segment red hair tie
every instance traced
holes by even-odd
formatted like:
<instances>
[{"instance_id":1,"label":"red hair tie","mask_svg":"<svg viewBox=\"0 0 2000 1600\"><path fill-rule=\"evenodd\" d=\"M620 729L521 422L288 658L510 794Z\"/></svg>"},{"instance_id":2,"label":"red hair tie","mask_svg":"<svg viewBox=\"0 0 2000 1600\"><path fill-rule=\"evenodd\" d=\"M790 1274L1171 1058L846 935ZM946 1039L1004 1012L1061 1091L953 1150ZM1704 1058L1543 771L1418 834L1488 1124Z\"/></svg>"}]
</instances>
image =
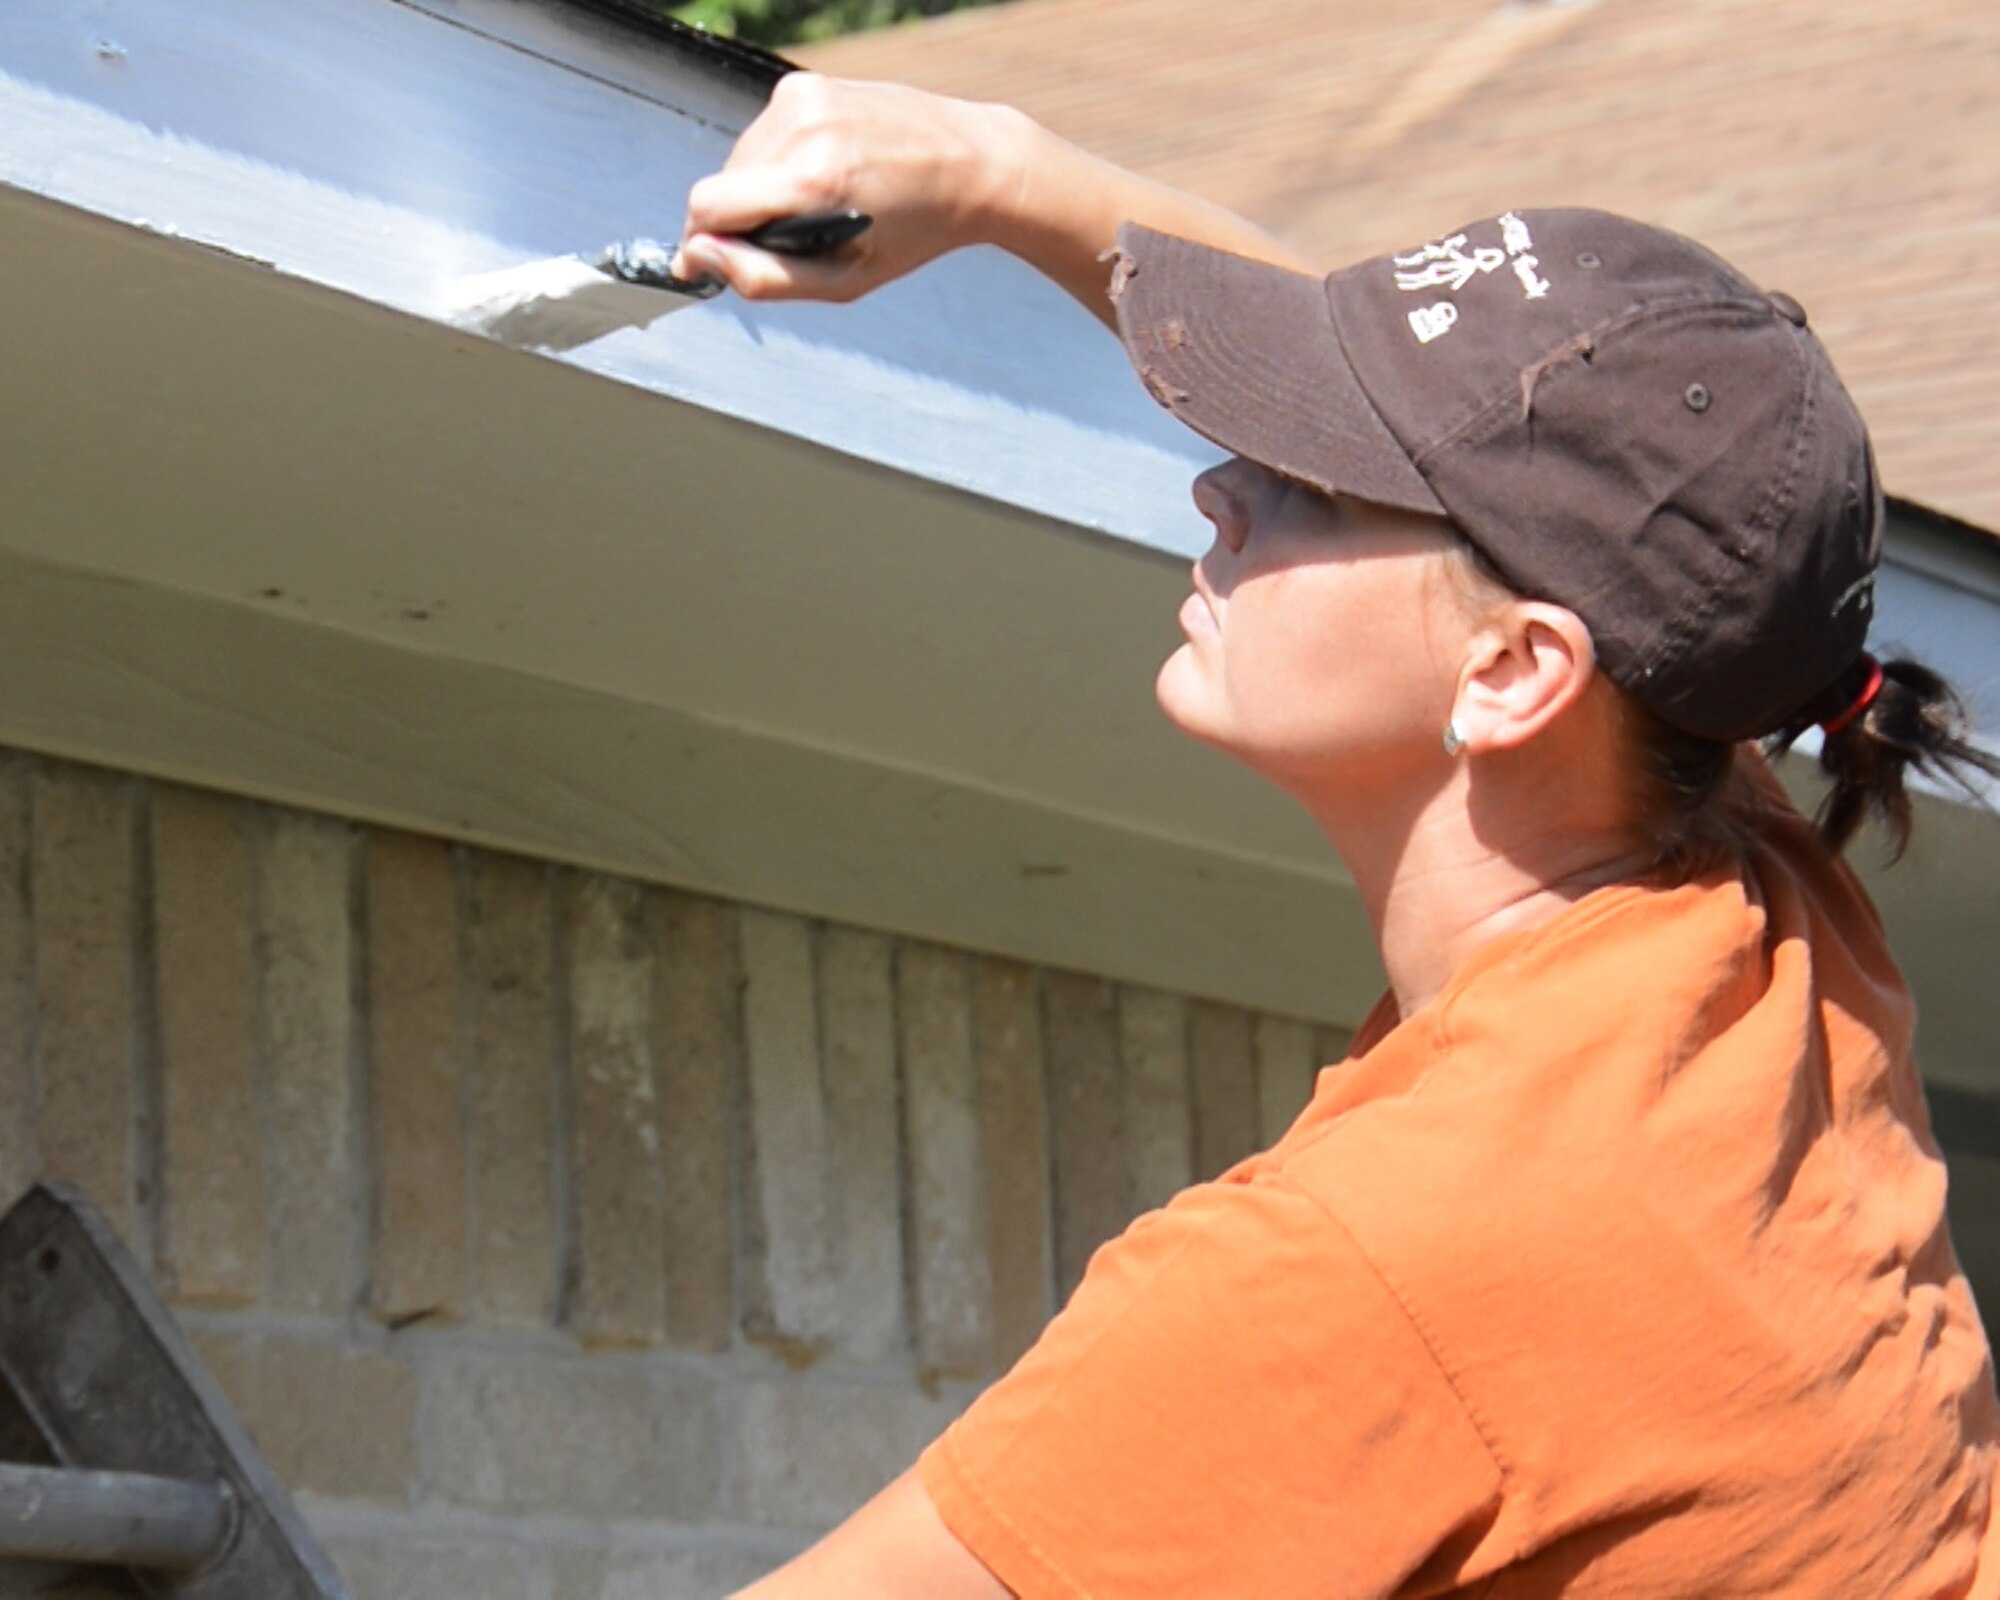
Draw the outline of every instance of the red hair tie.
<instances>
[{"instance_id":1,"label":"red hair tie","mask_svg":"<svg viewBox=\"0 0 2000 1600\"><path fill-rule=\"evenodd\" d=\"M1873 703L1883 686L1884 674L1880 662L1871 655L1863 655L1869 669L1868 682L1849 707L1837 716L1821 724L1824 736L1831 739L1843 732L1861 717Z\"/></svg>"}]
</instances>

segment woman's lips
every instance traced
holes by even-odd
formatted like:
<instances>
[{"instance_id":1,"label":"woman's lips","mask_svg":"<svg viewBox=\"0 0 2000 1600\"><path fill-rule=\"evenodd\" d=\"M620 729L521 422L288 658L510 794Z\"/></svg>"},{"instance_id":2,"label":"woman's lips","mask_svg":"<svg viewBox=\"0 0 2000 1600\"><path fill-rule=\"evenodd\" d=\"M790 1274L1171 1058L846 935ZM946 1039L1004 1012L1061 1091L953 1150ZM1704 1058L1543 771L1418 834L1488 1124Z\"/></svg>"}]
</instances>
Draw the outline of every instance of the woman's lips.
<instances>
[{"instance_id":1,"label":"woman's lips","mask_svg":"<svg viewBox=\"0 0 2000 1600\"><path fill-rule=\"evenodd\" d=\"M1218 632L1216 619L1205 597L1199 592L1189 593L1180 610L1178 619L1183 630L1191 636L1198 634L1212 635Z\"/></svg>"}]
</instances>

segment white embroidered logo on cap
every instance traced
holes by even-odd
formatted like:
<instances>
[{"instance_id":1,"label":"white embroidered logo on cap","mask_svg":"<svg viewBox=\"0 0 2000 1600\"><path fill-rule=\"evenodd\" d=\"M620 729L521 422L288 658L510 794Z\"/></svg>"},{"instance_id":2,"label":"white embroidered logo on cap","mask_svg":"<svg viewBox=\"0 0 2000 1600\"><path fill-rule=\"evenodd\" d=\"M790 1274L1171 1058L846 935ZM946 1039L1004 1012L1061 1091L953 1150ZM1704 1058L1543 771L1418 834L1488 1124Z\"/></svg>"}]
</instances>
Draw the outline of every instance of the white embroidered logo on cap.
<instances>
[{"instance_id":1,"label":"white embroidered logo on cap","mask_svg":"<svg viewBox=\"0 0 2000 1600\"><path fill-rule=\"evenodd\" d=\"M1506 262L1506 251L1491 247L1478 247L1467 254L1468 240L1466 235L1460 234L1426 246L1418 252L1393 258L1396 266L1404 269L1395 274L1397 285L1403 292L1419 292L1426 289L1442 288L1455 292L1464 287L1476 274L1493 272Z\"/></svg>"},{"instance_id":2,"label":"white embroidered logo on cap","mask_svg":"<svg viewBox=\"0 0 2000 1600\"><path fill-rule=\"evenodd\" d=\"M1835 619L1852 603L1858 602L1865 612L1871 605L1876 578L1872 573L1863 576L1848 587L1835 602L1831 614Z\"/></svg>"},{"instance_id":3,"label":"white embroidered logo on cap","mask_svg":"<svg viewBox=\"0 0 2000 1600\"><path fill-rule=\"evenodd\" d=\"M1532 253L1533 243L1527 224L1512 212L1499 217L1504 248L1512 261L1513 270L1522 284L1527 300L1540 300L1549 293L1552 285L1538 275L1538 258Z\"/></svg>"},{"instance_id":4,"label":"white embroidered logo on cap","mask_svg":"<svg viewBox=\"0 0 2000 1600\"><path fill-rule=\"evenodd\" d=\"M1446 333L1453 327L1458 319L1458 308L1450 302L1438 302L1408 313L1408 320L1420 343L1427 344Z\"/></svg>"},{"instance_id":5,"label":"white embroidered logo on cap","mask_svg":"<svg viewBox=\"0 0 2000 1600\"><path fill-rule=\"evenodd\" d=\"M1392 257L1397 287L1406 294L1436 289L1455 294L1480 274L1491 274L1504 265L1510 266L1528 301L1539 301L1550 295L1553 285L1541 275L1531 233L1526 221L1510 211L1496 219L1502 246L1472 246L1465 232L1431 243L1414 252ZM1419 342L1427 345L1447 332L1458 322L1458 308L1450 302L1440 301L1408 313L1408 321Z\"/></svg>"}]
</instances>

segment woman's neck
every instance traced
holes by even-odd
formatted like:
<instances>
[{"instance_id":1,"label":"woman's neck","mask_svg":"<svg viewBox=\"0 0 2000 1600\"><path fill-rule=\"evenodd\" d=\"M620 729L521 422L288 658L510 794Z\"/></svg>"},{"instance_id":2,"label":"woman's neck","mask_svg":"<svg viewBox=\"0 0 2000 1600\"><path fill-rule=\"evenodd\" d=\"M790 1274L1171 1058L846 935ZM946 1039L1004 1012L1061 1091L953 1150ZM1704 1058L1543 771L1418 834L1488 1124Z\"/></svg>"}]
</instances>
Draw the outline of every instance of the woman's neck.
<instances>
[{"instance_id":1,"label":"woman's neck","mask_svg":"<svg viewBox=\"0 0 2000 1600\"><path fill-rule=\"evenodd\" d=\"M1348 866L1373 927L1388 979L1402 1015L1408 1017L1431 1000L1472 953L1492 939L1543 925L1594 889L1644 876L1656 865L1656 852L1599 810L1597 816L1575 803L1556 808L1544 792L1531 803L1509 803L1489 784L1477 795L1466 793L1470 780L1462 770L1446 788L1400 808L1375 806L1363 817L1347 806L1310 807Z\"/></svg>"}]
</instances>

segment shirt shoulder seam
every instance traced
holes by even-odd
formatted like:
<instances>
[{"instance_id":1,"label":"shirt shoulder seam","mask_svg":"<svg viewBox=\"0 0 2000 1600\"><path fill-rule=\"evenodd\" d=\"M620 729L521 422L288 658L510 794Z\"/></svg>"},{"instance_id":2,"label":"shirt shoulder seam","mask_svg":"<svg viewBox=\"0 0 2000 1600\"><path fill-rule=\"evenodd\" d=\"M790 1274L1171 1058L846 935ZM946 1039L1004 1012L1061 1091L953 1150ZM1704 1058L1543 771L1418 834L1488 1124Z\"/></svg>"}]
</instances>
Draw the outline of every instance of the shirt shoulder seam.
<instances>
[{"instance_id":1,"label":"shirt shoulder seam","mask_svg":"<svg viewBox=\"0 0 2000 1600\"><path fill-rule=\"evenodd\" d=\"M1504 1491L1517 1481L1517 1476L1496 1444L1492 1427L1441 1353L1437 1340L1409 1297L1332 1206L1281 1169L1270 1174L1270 1178L1285 1185L1313 1206L1352 1246L1417 1335L1436 1370L1449 1389L1493 1465Z\"/></svg>"}]
</instances>

